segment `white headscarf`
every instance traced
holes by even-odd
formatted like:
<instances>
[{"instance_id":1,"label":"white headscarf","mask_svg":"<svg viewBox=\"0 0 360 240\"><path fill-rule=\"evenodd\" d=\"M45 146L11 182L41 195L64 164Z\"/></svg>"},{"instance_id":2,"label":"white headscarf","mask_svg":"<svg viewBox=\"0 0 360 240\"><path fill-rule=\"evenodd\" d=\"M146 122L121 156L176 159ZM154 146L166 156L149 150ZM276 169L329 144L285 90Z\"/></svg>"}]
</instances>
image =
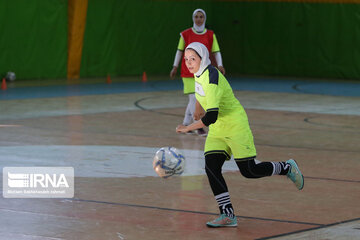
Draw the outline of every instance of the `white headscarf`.
<instances>
[{"instance_id":1,"label":"white headscarf","mask_svg":"<svg viewBox=\"0 0 360 240\"><path fill-rule=\"evenodd\" d=\"M192 16L193 22L193 27L195 30L195 31L200 33L204 31L205 27L206 18L206 14L204 10L200 9L196 9L196 11L195 9ZM202 25L200 26L196 25L195 20L195 16L197 12L199 12L203 13L204 17L204 21Z\"/></svg>"},{"instance_id":2,"label":"white headscarf","mask_svg":"<svg viewBox=\"0 0 360 240\"><path fill-rule=\"evenodd\" d=\"M199 77L208 66L209 64L210 66L211 62L209 58L209 54L208 50L204 44L197 42L193 42L186 47L186 49L192 49L198 53L198 54L201 58L200 66L199 70L194 74Z\"/></svg>"}]
</instances>

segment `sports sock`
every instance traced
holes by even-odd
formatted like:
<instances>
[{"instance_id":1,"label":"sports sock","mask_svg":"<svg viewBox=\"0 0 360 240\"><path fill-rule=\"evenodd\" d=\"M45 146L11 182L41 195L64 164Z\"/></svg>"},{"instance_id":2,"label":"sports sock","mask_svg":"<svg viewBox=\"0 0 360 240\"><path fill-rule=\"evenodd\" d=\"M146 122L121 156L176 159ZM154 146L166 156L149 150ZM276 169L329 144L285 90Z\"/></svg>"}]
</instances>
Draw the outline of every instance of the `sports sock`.
<instances>
[{"instance_id":1,"label":"sports sock","mask_svg":"<svg viewBox=\"0 0 360 240\"><path fill-rule=\"evenodd\" d=\"M218 202L219 208L221 214L224 214L231 218L234 218L234 210L231 203L229 193L227 192L225 192L215 196L216 201Z\"/></svg>"},{"instance_id":2,"label":"sports sock","mask_svg":"<svg viewBox=\"0 0 360 240\"><path fill-rule=\"evenodd\" d=\"M273 166L273 170L272 175L286 175L291 168L291 165L285 162L271 162Z\"/></svg>"}]
</instances>

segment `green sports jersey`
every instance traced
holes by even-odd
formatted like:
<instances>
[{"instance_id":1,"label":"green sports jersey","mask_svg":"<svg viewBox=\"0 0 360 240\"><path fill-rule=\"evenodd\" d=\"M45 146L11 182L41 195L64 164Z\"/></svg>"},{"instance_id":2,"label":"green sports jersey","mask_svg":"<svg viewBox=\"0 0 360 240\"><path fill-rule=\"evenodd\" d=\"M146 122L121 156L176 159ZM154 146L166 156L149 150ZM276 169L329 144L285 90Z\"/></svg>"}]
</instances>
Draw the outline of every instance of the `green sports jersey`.
<instances>
[{"instance_id":1,"label":"green sports jersey","mask_svg":"<svg viewBox=\"0 0 360 240\"><path fill-rule=\"evenodd\" d=\"M246 112L238 100L234 95L231 87L225 77L221 74L219 70L214 67L209 65L199 77L195 76L195 86L196 98L206 112L218 110L218 116L217 121L209 126L209 136L217 137L236 136L240 135L249 139L252 141L253 137L250 129Z\"/></svg>"}]
</instances>

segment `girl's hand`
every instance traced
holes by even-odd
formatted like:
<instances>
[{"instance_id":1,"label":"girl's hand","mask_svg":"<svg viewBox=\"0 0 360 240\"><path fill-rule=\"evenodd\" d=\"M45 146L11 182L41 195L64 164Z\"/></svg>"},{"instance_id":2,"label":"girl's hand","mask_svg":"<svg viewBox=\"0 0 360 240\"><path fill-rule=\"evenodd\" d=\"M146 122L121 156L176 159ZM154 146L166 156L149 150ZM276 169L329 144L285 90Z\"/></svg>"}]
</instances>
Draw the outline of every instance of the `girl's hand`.
<instances>
[{"instance_id":1,"label":"girl's hand","mask_svg":"<svg viewBox=\"0 0 360 240\"><path fill-rule=\"evenodd\" d=\"M170 78L173 79L175 78L177 71L177 67L174 66L170 73Z\"/></svg>"},{"instance_id":2,"label":"girl's hand","mask_svg":"<svg viewBox=\"0 0 360 240\"><path fill-rule=\"evenodd\" d=\"M188 131L187 126L182 125L178 125L176 128L176 132L179 133L187 133L189 130Z\"/></svg>"},{"instance_id":3,"label":"girl's hand","mask_svg":"<svg viewBox=\"0 0 360 240\"><path fill-rule=\"evenodd\" d=\"M218 68L220 72L224 75L225 75L225 68L223 66L219 66Z\"/></svg>"}]
</instances>

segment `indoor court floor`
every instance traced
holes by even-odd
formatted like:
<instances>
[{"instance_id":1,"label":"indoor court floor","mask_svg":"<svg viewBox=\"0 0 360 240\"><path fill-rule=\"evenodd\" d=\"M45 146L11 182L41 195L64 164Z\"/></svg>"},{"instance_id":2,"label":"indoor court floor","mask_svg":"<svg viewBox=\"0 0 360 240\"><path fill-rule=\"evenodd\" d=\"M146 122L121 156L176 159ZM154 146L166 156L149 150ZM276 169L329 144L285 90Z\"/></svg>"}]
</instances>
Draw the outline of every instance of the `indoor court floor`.
<instances>
[{"instance_id":1,"label":"indoor court floor","mask_svg":"<svg viewBox=\"0 0 360 240\"><path fill-rule=\"evenodd\" d=\"M205 223L218 216L218 208L208 183L204 168L203 149L205 138L193 135L177 134L174 129L182 121L188 98L181 93L182 83L178 80L121 83L114 80L112 84L100 83L69 85L9 85L7 90L0 90L0 167L32 167L36 166L73 167L75 172L75 198L63 199L21 199L0 197L0 239L10 240L47 239L86 239L90 240L121 239L155 239L159 240L172 239L327 239L360 239L360 82L311 81L288 79L241 78L230 80L236 95L246 110L254 136L258 154L257 159L261 161L284 161L290 158L296 159L305 178L305 188L300 192L284 175L253 180L242 177L233 161L225 162L224 170L231 198L238 220L238 228L215 229L207 228ZM164 179L158 178L152 168L152 161L156 150L164 146L173 146L181 150L186 158L186 169L183 175Z\"/></svg>"}]
</instances>

